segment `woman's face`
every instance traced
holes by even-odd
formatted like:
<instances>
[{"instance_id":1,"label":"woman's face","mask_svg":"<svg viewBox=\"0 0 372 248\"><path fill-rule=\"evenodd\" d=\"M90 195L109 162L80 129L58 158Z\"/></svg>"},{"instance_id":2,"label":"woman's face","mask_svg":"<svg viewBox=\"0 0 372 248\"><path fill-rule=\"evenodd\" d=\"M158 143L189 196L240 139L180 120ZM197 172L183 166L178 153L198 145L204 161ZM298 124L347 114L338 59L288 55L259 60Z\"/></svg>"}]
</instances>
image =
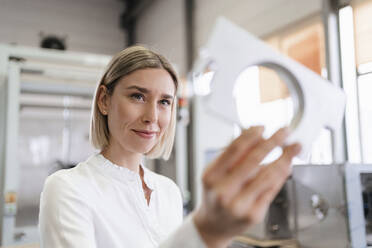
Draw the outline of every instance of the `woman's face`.
<instances>
[{"instance_id":1,"label":"woman's face","mask_svg":"<svg viewBox=\"0 0 372 248\"><path fill-rule=\"evenodd\" d=\"M115 87L112 96L106 95L100 98L103 103L100 107L101 112L106 112L108 120L108 125L110 134L109 147L116 146L116 150L132 153L139 153L143 154L149 152L159 141L170 123L172 106L175 94L175 85L169 73L163 69L154 69L143 69L137 70L120 79ZM106 88L101 86L105 92Z\"/></svg>"}]
</instances>

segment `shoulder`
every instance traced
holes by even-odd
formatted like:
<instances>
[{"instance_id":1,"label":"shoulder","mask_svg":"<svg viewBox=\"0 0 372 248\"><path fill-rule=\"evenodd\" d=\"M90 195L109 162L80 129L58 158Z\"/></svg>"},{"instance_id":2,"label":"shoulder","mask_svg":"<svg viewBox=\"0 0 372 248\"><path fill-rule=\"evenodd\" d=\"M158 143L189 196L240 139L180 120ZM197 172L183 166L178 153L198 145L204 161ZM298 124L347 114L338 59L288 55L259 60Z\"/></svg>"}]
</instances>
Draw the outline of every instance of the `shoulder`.
<instances>
[{"instance_id":1,"label":"shoulder","mask_svg":"<svg viewBox=\"0 0 372 248\"><path fill-rule=\"evenodd\" d=\"M45 182L44 187L48 186L53 188L56 187L63 186L67 187L74 184L79 183L79 181L85 177L86 177L83 172L82 163L79 163L76 167L69 169L62 169L55 172L49 176L47 178Z\"/></svg>"},{"instance_id":2,"label":"shoulder","mask_svg":"<svg viewBox=\"0 0 372 248\"><path fill-rule=\"evenodd\" d=\"M44 184L44 191L47 190L56 191L62 188L64 188L71 184L68 183L66 172L68 170L63 169L55 172L47 177Z\"/></svg>"},{"instance_id":3,"label":"shoulder","mask_svg":"<svg viewBox=\"0 0 372 248\"><path fill-rule=\"evenodd\" d=\"M88 165L86 161L80 163L73 168L69 169L62 169L55 172L49 176L47 178L45 181L42 194L51 195L64 195L79 194L84 195L88 192L91 187L91 182L93 177L92 172Z\"/></svg>"},{"instance_id":4,"label":"shoulder","mask_svg":"<svg viewBox=\"0 0 372 248\"><path fill-rule=\"evenodd\" d=\"M54 201L58 201L68 196L75 195L75 196L79 194L78 186L77 188L75 185L76 183L74 177L74 173L70 173L72 169L63 169L58 171L47 177L47 178L44 184L43 190L41 196L43 200L49 199L48 200L49 202L52 198L53 200Z\"/></svg>"}]
</instances>

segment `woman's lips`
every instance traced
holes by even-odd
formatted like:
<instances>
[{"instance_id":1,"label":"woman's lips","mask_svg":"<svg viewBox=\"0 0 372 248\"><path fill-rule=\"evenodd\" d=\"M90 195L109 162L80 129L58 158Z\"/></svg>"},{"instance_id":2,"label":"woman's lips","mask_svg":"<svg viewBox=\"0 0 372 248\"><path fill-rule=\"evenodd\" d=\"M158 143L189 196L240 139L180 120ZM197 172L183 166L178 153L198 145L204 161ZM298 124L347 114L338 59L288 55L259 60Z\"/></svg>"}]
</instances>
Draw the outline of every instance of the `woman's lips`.
<instances>
[{"instance_id":1,"label":"woman's lips","mask_svg":"<svg viewBox=\"0 0 372 248\"><path fill-rule=\"evenodd\" d=\"M134 132L138 135L143 138L150 139L155 137L157 133L157 132L148 131L140 130L135 130L133 129Z\"/></svg>"}]
</instances>

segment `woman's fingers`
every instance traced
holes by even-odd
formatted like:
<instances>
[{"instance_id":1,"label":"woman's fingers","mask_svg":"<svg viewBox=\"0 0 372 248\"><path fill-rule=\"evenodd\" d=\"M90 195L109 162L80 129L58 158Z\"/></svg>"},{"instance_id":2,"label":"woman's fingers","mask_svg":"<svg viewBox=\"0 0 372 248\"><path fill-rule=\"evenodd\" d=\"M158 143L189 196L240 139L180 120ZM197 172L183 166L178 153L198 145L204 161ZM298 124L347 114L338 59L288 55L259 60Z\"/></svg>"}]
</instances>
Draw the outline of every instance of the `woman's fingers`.
<instances>
[{"instance_id":1,"label":"woman's fingers","mask_svg":"<svg viewBox=\"0 0 372 248\"><path fill-rule=\"evenodd\" d=\"M219 193L222 203L226 204L232 200L235 196L248 181L255 177L259 170L260 170L259 166L262 160L276 147L282 145L285 139L288 135L288 132L286 128L282 128L277 131L273 136L266 140L261 140L256 146L246 153L236 166L229 171L217 184L217 192Z\"/></svg>"},{"instance_id":2,"label":"woman's fingers","mask_svg":"<svg viewBox=\"0 0 372 248\"><path fill-rule=\"evenodd\" d=\"M244 161L244 164L260 164L263 159L276 147L278 146L282 146L285 140L289 134L288 128L281 128L276 132L268 139L263 142L261 142L251 150Z\"/></svg>"},{"instance_id":3,"label":"woman's fingers","mask_svg":"<svg viewBox=\"0 0 372 248\"><path fill-rule=\"evenodd\" d=\"M260 126L256 126L243 131L241 135L230 144L225 150L211 165L207 167L203 175L203 182L207 187L212 185L220 180L226 173L230 169L241 160L251 147L255 146L259 142L263 139L262 136L265 127Z\"/></svg>"},{"instance_id":4,"label":"woman's fingers","mask_svg":"<svg viewBox=\"0 0 372 248\"><path fill-rule=\"evenodd\" d=\"M285 148L282 155L277 160L260 170L255 178L249 182L231 202L235 214L242 217L246 217L249 221L249 222L256 223L258 217L261 221L258 211L266 208L265 206L270 204L285 182L291 171L291 164L293 157L299 153L301 149L300 145L295 144Z\"/></svg>"},{"instance_id":5,"label":"woman's fingers","mask_svg":"<svg viewBox=\"0 0 372 248\"><path fill-rule=\"evenodd\" d=\"M267 170L271 171L275 175L279 176L279 179L283 179L284 182L289 175L291 171L291 167L292 159L297 155L298 155L301 150L301 145L297 143L292 145L291 145L284 148L283 153L277 160L271 163L267 166Z\"/></svg>"}]
</instances>

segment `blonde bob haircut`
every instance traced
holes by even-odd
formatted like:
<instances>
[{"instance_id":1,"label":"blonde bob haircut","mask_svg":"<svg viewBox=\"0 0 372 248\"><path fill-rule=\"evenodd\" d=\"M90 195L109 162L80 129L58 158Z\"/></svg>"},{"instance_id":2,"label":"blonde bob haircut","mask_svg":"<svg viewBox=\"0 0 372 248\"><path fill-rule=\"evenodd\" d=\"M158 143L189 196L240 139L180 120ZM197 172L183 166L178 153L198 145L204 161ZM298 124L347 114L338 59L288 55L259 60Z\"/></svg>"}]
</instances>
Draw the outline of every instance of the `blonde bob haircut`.
<instances>
[{"instance_id":1,"label":"blonde bob haircut","mask_svg":"<svg viewBox=\"0 0 372 248\"><path fill-rule=\"evenodd\" d=\"M95 148L101 150L105 149L109 144L110 133L108 127L107 116L103 115L98 108L97 99L100 86L105 84L109 95L112 95L116 85L120 79L139 69L156 68L160 68L166 70L172 78L176 89L175 94L176 94L178 86L178 80L175 71L166 58L159 54L152 51L145 47L136 45L127 48L115 55L112 59L97 86L93 102L90 129L90 141ZM174 98L171 111L171 119L169 125L158 143L147 153L145 155L150 158L162 158L166 160L169 158L173 147L176 125L176 108L177 102Z\"/></svg>"}]
</instances>

